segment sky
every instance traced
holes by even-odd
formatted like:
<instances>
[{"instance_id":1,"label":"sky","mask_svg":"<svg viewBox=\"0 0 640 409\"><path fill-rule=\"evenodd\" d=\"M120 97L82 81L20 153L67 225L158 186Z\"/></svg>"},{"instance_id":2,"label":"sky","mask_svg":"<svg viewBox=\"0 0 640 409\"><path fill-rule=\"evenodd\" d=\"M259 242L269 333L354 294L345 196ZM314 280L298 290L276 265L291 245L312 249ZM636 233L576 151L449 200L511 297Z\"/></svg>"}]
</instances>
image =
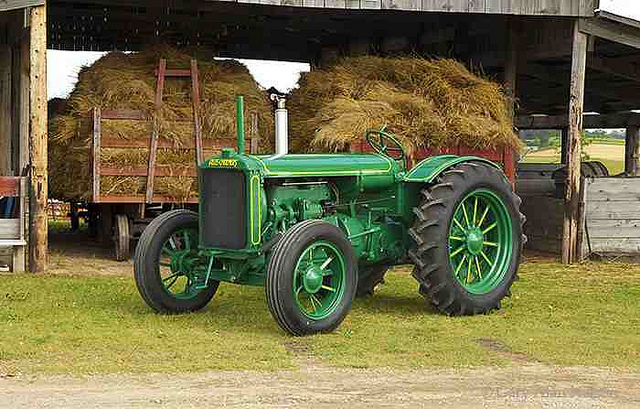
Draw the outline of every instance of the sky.
<instances>
[{"instance_id":1,"label":"sky","mask_svg":"<svg viewBox=\"0 0 640 409\"><path fill-rule=\"evenodd\" d=\"M600 0L600 9L606 11L623 16L635 19L640 20L640 0Z\"/></svg>"},{"instance_id":2,"label":"sky","mask_svg":"<svg viewBox=\"0 0 640 409\"><path fill-rule=\"evenodd\" d=\"M90 65L104 54L100 52L84 52L70 51L48 50L47 59L47 85L49 98L59 97L66 98L76 83L79 70L83 66ZM258 83L265 88L273 86L280 91L285 92L295 87L301 72L309 71L309 64L290 62L240 59L248 68Z\"/></svg>"},{"instance_id":3,"label":"sky","mask_svg":"<svg viewBox=\"0 0 640 409\"><path fill-rule=\"evenodd\" d=\"M77 52L49 50L47 63L48 71L48 92L49 98L58 97L67 97L75 84L79 70L82 66L91 64L103 54L96 52ZM277 89L284 92L294 88L299 77L300 72L309 71L309 64L275 61L253 60L239 60L246 65L258 83L265 88L273 86ZM605 11L640 20L640 0L600 0L600 8Z\"/></svg>"}]
</instances>

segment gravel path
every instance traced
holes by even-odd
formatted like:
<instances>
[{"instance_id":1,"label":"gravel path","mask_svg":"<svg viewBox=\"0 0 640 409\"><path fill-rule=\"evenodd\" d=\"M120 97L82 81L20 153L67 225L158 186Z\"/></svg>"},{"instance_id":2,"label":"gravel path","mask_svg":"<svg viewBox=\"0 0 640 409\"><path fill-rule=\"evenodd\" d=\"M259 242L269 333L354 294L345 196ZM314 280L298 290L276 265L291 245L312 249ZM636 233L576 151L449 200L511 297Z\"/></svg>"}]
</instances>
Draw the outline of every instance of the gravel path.
<instances>
[{"instance_id":1,"label":"gravel path","mask_svg":"<svg viewBox=\"0 0 640 409\"><path fill-rule=\"evenodd\" d=\"M310 363L299 370L273 373L253 372L212 372L197 374L116 375L79 378L38 376L34 377L0 378L0 408L141 408L264 407L365 408L443 407L456 408L636 408L640 407L640 372L579 367L574 368L528 365L499 368L417 370L413 371L338 369L320 366Z\"/></svg>"}]
</instances>

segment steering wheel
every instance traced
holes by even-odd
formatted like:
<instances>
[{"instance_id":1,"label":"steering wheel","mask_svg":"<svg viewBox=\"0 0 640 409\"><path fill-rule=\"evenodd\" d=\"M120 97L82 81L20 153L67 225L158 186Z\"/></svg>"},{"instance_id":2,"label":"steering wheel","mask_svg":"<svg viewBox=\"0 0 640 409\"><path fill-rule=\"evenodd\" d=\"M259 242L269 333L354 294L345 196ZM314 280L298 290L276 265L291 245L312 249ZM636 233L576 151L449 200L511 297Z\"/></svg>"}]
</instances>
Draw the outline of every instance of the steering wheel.
<instances>
[{"instance_id":1,"label":"steering wheel","mask_svg":"<svg viewBox=\"0 0 640 409\"><path fill-rule=\"evenodd\" d=\"M405 170L408 169L407 156L403 147L393 134L386 132L386 126L383 126L380 130L372 129L366 131L366 140L376 153L389 157L397 161L402 161Z\"/></svg>"}]
</instances>

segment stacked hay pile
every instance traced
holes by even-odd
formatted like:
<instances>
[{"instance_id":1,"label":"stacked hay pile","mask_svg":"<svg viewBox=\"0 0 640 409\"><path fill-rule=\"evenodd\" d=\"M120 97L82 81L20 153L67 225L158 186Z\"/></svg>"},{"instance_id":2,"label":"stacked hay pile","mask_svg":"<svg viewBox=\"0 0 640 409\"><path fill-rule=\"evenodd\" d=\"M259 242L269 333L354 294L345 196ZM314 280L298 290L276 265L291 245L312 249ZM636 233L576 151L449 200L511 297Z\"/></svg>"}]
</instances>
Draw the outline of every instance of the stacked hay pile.
<instances>
[{"instance_id":1,"label":"stacked hay pile","mask_svg":"<svg viewBox=\"0 0 640 409\"><path fill-rule=\"evenodd\" d=\"M161 58L167 59L167 67L171 69L189 69L192 56L169 47L160 47L139 53L127 54L117 52L109 53L90 66L82 69L75 87L61 112L50 113L49 146L49 186L52 197L63 199L90 199L91 183L90 151L92 135L92 108L97 107L104 109L129 109L144 111L149 117L153 116L157 81L155 71ZM257 114L261 151L271 151L273 144L273 117L270 103L245 66L235 61L198 60L201 90L201 118L203 139L234 139L236 132L235 109L235 96L241 93L245 98L245 115ZM157 164L171 166L172 176L155 178L155 194L169 194L180 202L195 193L197 188L195 179L184 175L186 169L194 168L195 151L179 148L194 140L191 84L188 78L166 78L162 108L159 116L160 137L171 142L177 149L158 149ZM106 120L102 121L102 137L149 141L153 126L153 121ZM147 166L149 148L102 148L101 163L120 166ZM101 176L101 194L143 194L146 190L146 177Z\"/></svg>"},{"instance_id":2,"label":"stacked hay pile","mask_svg":"<svg viewBox=\"0 0 640 409\"><path fill-rule=\"evenodd\" d=\"M366 130L387 125L389 131L395 134L410 154L417 148L439 149L444 147L461 146L476 148L520 147L520 141L514 131L512 117L507 107L508 99L500 85L469 72L461 63L450 59L432 60L417 58L399 58L389 59L371 56L345 59L330 67L303 74L299 82L299 88L293 91L290 97L292 150L296 151L315 150L344 150L364 137Z\"/></svg>"}]
</instances>

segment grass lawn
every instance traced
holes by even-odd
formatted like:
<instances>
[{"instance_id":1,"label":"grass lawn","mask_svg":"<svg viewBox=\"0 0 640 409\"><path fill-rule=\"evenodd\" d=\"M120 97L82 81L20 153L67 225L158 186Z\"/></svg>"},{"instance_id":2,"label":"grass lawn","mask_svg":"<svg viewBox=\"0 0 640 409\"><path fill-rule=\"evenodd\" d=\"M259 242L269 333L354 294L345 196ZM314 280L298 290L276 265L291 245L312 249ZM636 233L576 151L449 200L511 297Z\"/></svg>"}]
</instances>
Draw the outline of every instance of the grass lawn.
<instances>
[{"instance_id":1,"label":"grass lawn","mask_svg":"<svg viewBox=\"0 0 640 409\"><path fill-rule=\"evenodd\" d=\"M521 278L514 286L514 296L505 302L501 311L485 316L451 318L434 313L417 293L417 284L404 267L392 272L375 297L356 301L348 318L335 333L304 338L292 338L280 331L268 312L262 288L241 287L223 283L212 303L200 313L178 316L164 316L153 313L142 301L131 278L9 275L0 275L0 373L56 373L75 374L129 372L171 372L243 369L270 370L294 368L297 361L290 351L308 351L316 361L326 365L360 367L401 367L508 365L525 361L565 365L587 365L621 367L640 367L640 268L634 265L610 263L592 263L567 268L551 261L534 260L521 266Z\"/></svg>"}]
</instances>

